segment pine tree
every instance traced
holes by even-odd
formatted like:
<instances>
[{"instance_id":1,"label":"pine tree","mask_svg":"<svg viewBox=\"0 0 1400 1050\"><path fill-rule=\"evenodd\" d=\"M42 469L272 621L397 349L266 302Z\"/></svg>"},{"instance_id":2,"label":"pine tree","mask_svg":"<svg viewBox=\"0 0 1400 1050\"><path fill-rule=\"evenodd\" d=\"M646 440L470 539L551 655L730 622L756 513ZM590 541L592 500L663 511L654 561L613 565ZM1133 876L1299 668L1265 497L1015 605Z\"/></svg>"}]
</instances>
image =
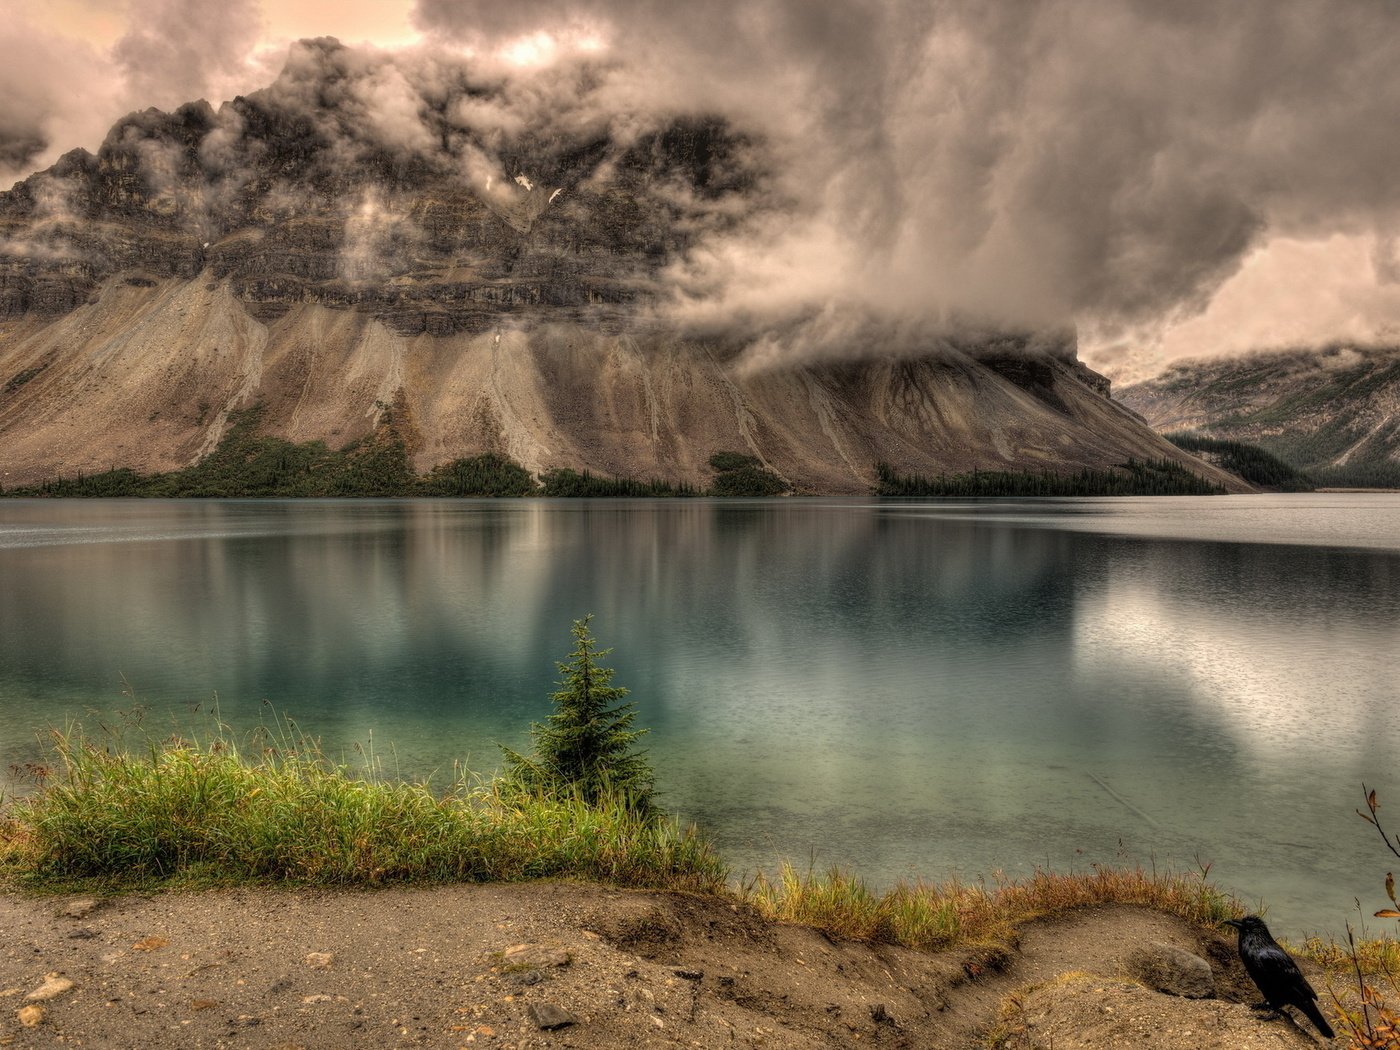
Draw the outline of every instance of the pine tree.
<instances>
[{"instance_id":1,"label":"pine tree","mask_svg":"<svg viewBox=\"0 0 1400 1050\"><path fill-rule=\"evenodd\" d=\"M632 750L636 741L648 731L631 729L636 714L633 702L620 703L629 690L609 684L616 671L597 662L613 650L599 650L589 630L592 614L574 622L571 629L576 645L567 663L556 663L563 678L551 698L556 708L544 724L534 723L531 728L532 746L529 756L504 747L507 781L527 789L560 794L576 793L591 805L610 795L625 798L632 809L645 817L654 815L654 774L645 753Z\"/></svg>"}]
</instances>

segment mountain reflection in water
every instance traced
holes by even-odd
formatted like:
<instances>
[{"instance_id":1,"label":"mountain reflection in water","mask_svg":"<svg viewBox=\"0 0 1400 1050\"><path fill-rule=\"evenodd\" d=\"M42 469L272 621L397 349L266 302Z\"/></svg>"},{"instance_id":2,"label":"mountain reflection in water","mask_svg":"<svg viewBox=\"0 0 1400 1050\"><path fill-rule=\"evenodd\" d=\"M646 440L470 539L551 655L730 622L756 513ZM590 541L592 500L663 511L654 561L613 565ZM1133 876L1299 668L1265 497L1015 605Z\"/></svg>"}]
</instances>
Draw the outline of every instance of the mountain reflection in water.
<instances>
[{"instance_id":1,"label":"mountain reflection in water","mask_svg":"<svg viewBox=\"0 0 1400 1050\"><path fill-rule=\"evenodd\" d=\"M1190 869L1209 861L1216 881L1270 907L1271 927L1286 933L1341 929L1359 896L1369 916L1387 865L1373 831L1353 815L1363 778L1386 795L1400 734L1400 496L1311 494L1228 498L932 503L845 500L691 501L0 502L0 757L5 765L35 759L43 726L119 717L124 677L157 729L196 727L216 696L222 720L245 729L265 716L264 698L340 754L372 739L388 773L448 778L455 759L485 772L544 715L571 619L589 613L638 709L668 807L705 825L737 869L847 865L874 883L1131 862Z\"/></svg>"}]
</instances>

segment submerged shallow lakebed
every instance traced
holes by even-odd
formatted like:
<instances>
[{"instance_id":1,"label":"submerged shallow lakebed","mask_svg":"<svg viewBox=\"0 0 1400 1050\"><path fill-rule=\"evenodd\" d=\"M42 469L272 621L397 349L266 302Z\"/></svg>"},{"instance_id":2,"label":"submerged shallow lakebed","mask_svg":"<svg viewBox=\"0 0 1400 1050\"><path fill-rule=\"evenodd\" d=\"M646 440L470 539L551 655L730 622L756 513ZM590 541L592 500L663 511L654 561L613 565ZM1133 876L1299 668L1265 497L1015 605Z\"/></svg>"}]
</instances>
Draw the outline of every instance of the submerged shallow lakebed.
<instances>
[{"instance_id":1,"label":"submerged shallow lakebed","mask_svg":"<svg viewBox=\"0 0 1400 1050\"><path fill-rule=\"evenodd\" d=\"M497 744L522 745L530 721L544 718L571 621L586 614L636 703L667 807L704 825L739 874L779 863L849 867L878 886L902 879L1023 875L1037 865L1077 871L1097 862L1196 869L1250 902L1264 901L1276 932L1334 931L1382 906L1388 858L1373 830L1354 815L1363 781L1400 806L1400 494L1314 494L1277 496L1006 501L5 501L0 507L0 758L5 768L40 759L43 728L80 720L91 733L136 721L154 734L207 730L211 710L239 731L283 713L351 763L372 751L385 774L449 781L456 761L486 773L497 764Z\"/></svg>"}]
</instances>

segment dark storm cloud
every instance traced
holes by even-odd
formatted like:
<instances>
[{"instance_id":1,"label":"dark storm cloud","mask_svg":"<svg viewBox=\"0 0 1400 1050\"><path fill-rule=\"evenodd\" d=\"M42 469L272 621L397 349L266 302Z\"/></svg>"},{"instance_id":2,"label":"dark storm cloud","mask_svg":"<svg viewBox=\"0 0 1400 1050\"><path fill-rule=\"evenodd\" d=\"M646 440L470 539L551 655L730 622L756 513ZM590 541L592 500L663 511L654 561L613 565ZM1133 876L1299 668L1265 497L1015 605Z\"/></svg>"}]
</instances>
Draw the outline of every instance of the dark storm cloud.
<instances>
[{"instance_id":1,"label":"dark storm cloud","mask_svg":"<svg viewBox=\"0 0 1400 1050\"><path fill-rule=\"evenodd\" d=\"M670 186L695 245L667 274L668 311L698 334L741 335L755 360L936 343L951 325L1053 327L1073 320L1105 343L1197 314L1261 243L1375 237L1368 267L1379 282L1400 280L1400 138L1391 131L1400 108L1400 5L1369 0L835 0L707 0L683 5L661 0L418 0L414 18L431 45L397 52L298 44L269 95L312 116L352 164L366 141L454 172L510 219L566 203L516 180L547 181L516 148L527 137L581 143L601 134L622 145L678 114L725 116L757 153L735 161L767 173L760 191L742 200L699 201ZM95 146L122 111L246 93L259 85L248 62L260 27L257 0L158 0L128 7L125 34L105 53L50 34L18 17L0 30L0 175L22 175L75 145ZM357 236L346 269L357 272L412 235L398 201L373 197L348 202ZM236 195L243 137L231 110L201 146L201 159L221 190ZM154 185L169 165L153 146L142 160ZM513 65L501 55L513 43L518 59L536 48L547 61Z\"/></svg>"},{"instance_id":2,"label":"dark storm cloud","mask_svg":"<svg viewBox=\"0 0 1400 1050\"><path fill-rule=\"evenodd\" d=\"M1251 248L1269 236L1309 237L1400 228L1400 137L1392 132L1400 103L1400 5L1361 0L1118 0L985 3L980 0L896 0L813 4L803 0L714 0L699 5L646 0L544 0L506 5L484 0L418 0L416 22L439 38L487 49L543 29L564 40L595 35L605 41L611 98L634 108L715 110L762 134L799 213L708 243L677 276L696 295L684 308L698 323L742 316L802 345L860 340L864 317L918 333L952 315L1034 325L1071 318L1108 328L1187 316L1201 309Z\"/></svg>"}]
</instances>

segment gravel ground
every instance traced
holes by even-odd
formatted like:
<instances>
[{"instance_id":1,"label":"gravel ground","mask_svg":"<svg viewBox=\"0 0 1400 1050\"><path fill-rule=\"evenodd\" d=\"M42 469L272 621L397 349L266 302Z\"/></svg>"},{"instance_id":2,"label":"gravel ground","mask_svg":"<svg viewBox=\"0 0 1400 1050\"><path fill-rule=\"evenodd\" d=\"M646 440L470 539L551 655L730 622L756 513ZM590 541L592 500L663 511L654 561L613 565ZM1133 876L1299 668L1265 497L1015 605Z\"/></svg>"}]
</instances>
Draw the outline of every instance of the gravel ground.
<instances>
[{"instance_id":1,"label":"gravel ground","mask_svg":"<svg viewBox=\"0 0 1400 1050\"><path fill-rule=\"evenodd\" d=\"M723 899L560 883L346 892L262 889L128 896L107 900L0 895L0 1046L306 1048L409 1047L570 1048L697 1047L979 1047L996 1031L999 1045L1014 1050L1152 1046L1169 1050L1318 1046L1318 1040L1289 1021L1260 1016L1243 1004L1257 997L1233 958L1232 940L1153 912L1123 907L1088 909L1026 927L1016 949L927 954L895 948L835 942L810 929L770 924L746 907ZM1173 944L1205 958L1215 973L1218 1000L1189 1000L1157 993L1125 979L1130 954L1151 942Z\"/></svg>"}]
</instances>

